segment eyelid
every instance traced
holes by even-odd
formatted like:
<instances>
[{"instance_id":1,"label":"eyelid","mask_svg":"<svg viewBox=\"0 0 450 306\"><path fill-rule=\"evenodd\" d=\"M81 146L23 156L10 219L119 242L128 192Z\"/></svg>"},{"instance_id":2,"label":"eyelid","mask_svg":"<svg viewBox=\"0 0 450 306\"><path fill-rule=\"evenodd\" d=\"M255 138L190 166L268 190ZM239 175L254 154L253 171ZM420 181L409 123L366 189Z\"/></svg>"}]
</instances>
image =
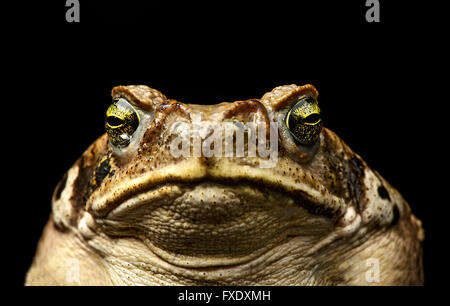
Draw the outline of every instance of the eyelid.
<instances>
[{"instance_id":1,"label":"eyelid","mask_svg":"<svg viewBox=\"0 0 450 306\"><path fill-rule=\"evenodd\" d=\"M112 104L119 102L119 100L125 100L125 101L131 108L137 116L139 121L141 120L139 112L137 110L135 105L129 101L126 97L122 96L118 96L113 98ZM123 119L122 117L121 119Z\"/></svg>"}]
</instances>

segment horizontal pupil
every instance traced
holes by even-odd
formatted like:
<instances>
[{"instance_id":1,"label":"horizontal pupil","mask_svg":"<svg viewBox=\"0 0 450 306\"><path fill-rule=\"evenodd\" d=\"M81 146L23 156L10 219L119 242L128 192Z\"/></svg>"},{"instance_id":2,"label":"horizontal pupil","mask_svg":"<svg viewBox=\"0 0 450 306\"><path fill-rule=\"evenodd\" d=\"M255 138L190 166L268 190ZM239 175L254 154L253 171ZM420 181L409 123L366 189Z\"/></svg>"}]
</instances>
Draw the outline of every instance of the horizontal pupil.
<instances>
[{"instance_id":1,"label":"horizontal pupil","mask_svg":"<svg viewBox=\"0 0 450 306\"><path fill-rule=\"evenodd\" d=\"M304 117L304 122L306 123L313 124L318 122L321 118L319 114L312 114L310 115L305 118Z\"/></svg>"},{"instance_id":2,"label":"horizontal pupil","mask_svg":"<svg viewBox=\"0 0 450 306\"><path fill-rule=\"evenodd\" d=\"M113 116L109 116L108 118L107 116L107 123L111 126L119 126L125 122L121 119L117 117Z\"/></svg>"}]
</instances>

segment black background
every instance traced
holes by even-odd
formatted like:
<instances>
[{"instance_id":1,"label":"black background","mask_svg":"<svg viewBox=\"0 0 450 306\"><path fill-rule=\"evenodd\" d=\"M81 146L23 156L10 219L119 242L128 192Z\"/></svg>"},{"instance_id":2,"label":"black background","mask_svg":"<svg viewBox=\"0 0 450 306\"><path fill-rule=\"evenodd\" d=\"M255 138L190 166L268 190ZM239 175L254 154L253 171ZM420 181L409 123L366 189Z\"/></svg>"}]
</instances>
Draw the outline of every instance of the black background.
<instances>
[{"instance_id":1,"label":"black background","mask_svg":"<svg viewBox=\"0 0 450 306\"><path fill-rule=\"evenodd\" d=\"M424 225L426 236L424 244L426 286L439 286L445 259L441 254L443 229L437 227L445 224L441 206L445 205L438 195L441 189L435 171L441 169L440 156L434 152L441 127L436 119L440 109L431 95L436 91L433 82L434 57L429 55L437 25L430 21L439 8L410 2L381 0L381 23L367 23L365 19L365 1L213 1L207 2L139 1L80 1L80 23L66 23L64 2L24 4L16 10L18 17L8 25L5 64L11 67L8 91L13 96L3 108L13 122L4 132L3 138L11 149L4 152L15 161L15 171L8 171L7 193L13 195L8 205L16 210L5 220L14 234L6 235L13 257L15 272L10 279L12 284L21 286L35 251L36 244L50 212L50 201L53 188L65 172L89 145L103 133L104 113L110 102L110 90L115 85L146 84L170 97L186 103L208 104L260 97L278 85L311 83L317 88L326 126L334 131L355 151L402 193Z\"/></svg>"}]
</instances>

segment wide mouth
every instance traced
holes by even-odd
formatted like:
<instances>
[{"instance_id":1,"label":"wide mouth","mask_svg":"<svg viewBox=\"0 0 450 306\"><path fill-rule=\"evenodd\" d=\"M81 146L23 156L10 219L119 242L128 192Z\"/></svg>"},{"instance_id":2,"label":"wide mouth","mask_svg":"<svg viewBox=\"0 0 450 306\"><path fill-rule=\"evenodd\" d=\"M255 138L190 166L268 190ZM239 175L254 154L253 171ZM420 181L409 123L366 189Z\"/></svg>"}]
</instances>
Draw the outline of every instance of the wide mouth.
<instances>
[{"instance_id":1,"label":"wide mouth","mask_svg":"<svg viewBox=\"0 0 450 306\"><path fill-rule=\"evenodd\" d=\"M311 213L326 216L331 218L342 214L345 210L346 204L343 199L331 193L310 175L304 175L302 180L280 174L275 174L262 169L245 166L231 166L225 163L213 168L204 165L198 159L188 160L140 175L134 178L129 178L116 185L104 190L95 190L89 199L86 206L87 210L97 217L106 218L110 212L135 205L139 205L139 198L150 192L154 192L156 197L160 193L169 198L174 195L169 192L161 193L165 186L195 186L207 183L224 185L232 189L238 186L245 185L264 191L269 191L290 197L293 202Z\"/></svg>"},{"instance_id":2,"label":"wide mouth","mask_svg":"<svg viewBox=\"0 0 450 306\"><path fill-rule=\"evenodd\" d=\"M268 198L268 194L284 198L283 203L290 201L294 206L302 208L312 214L326 217L333 218L334 213L331 209L327 209L323 204L316 201L312 196L301 190L295 190L286 188L280 184L275 184L261 180L253 180L245 178L227 178L205 177L197 179L169 179L159 184L151 184L143 186L140 188L121 195L121 197L110 203L109 211L105 214L103 218L107 218L117 216L142 206L149 205L161 198L168 200L171 198L176 198L181 189L194 188L205 185L214 186L221 186L226 189L232 190L244 187L252 190L251 193L258 193ZM220 198L214 201L202 200L203 204L220 205ZM277 201L272 201L272 205L276 205Z\"/></svg>"},{"instance_id":3,"label":"wide mouth","mask_svg":"<svg viewBox=\"0 0 450 306\"><path fill-rule=\"evenodd\" d=\"M305 209L308 213L332 219L336 217L336 211L320 202L309 194L301 190L295 190L286 188L282 185L273 184L262 180L252 180L244 178L222 178L207 177L199 179L175 179L167 180L159 184L150 184L123 194L114 201L110 202L108 210L104 212L102 218L105 219L114 218L145 206L147 210L151 210L151 206L158 202L158 200L163 199L170 201L175 199L183 189L193 188L207 184L213 186L221 186L226 189L231 190L244 187L267 198L271 195L272 199L277 199L269 202L273 206L289 202L295 207ZM217 200L208 201L204 199L200 201L205 206L220 206L221 200L218 196Z\"/></svg>"}]
</instances>

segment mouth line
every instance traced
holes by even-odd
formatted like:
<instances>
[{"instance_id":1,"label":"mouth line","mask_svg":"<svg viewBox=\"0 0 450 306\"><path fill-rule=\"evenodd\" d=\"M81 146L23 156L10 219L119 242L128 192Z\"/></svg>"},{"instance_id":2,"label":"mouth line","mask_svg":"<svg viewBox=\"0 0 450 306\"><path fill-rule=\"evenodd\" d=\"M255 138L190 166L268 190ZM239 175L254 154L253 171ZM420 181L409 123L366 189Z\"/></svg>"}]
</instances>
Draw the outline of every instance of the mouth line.
<instances>
[{"instance_id":1,"label":"mouth line","mask_svg":"<svg viewBox=\"0 0 450 306\"><path fill-rule=\"evenodd\" d=\"M149 183L141 186L135 190L126 192L119 197L108 204L109 208L102 215L107 218L109 214L113 212L124 203L129 200L144 194L148 192L160 190L164 187L181 185L186 186L197 186L206 183L223 185L229 187L245 185L256 189L262 192L279 192L288 196L294 200L294 204L304 209L311 214L323 216L331 219L336 216L336 212L328 208L323 204L313 200L307 192L300 190L290 190L279 184L275 184L265 181L261 178L260 180L254 180L246 178L228 178L208 177L190 179L168 179L160 183Z\"/></svg>"}]
</instances>

